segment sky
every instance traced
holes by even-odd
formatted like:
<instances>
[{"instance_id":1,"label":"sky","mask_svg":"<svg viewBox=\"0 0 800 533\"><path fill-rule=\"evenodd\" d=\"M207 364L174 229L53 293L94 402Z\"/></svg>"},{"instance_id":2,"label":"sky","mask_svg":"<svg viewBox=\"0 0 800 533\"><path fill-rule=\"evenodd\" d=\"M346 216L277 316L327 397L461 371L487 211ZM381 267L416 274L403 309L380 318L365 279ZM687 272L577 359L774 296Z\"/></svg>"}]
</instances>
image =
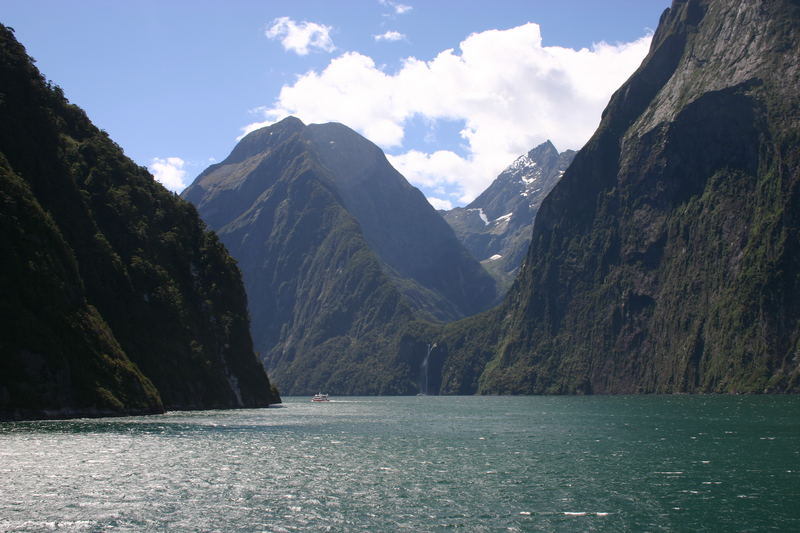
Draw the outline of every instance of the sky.
<instances>
[{"instance_id":1,"label":"sky","mask_svg":"<svg viewBox=\"0 0 800 533\"><path fill-rule=\"evenodd\" d=\"M11 27L46 78L56 84L123 148L126 154L173 191L179 192L210 164L224 160L242 135L293 114L306 123L342 122L382 147L391 163L438 208L447 209L471 202L513 160L549 138L560 151L580 148L593 133L610 96L642 62L659 19L670 0L424 0L273 0L224 2L200 0L2 0L0 22Z\"/></svg>"}]
</instances>

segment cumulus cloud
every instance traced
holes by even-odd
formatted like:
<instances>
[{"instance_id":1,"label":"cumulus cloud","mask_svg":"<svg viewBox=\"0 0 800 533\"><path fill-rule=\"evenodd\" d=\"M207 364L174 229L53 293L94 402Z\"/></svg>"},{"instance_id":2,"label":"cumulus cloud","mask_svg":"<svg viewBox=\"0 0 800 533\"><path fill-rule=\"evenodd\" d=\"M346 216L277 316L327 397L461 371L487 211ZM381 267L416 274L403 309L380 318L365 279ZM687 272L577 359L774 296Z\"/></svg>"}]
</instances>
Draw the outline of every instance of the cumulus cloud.
<instances>
[{"instance_id":1,"label":"cumulus cloud","mask_svg":"<svg viewBox=\"0 0 800 533\"><path fill-rule=\"evenodd\" d=\"M335 47L330 36L331 27L309 21L296 22L288 17L280 17L273 20L272 26L266 30L265 35L271 39L279 39L285 50L294 52L300 55L306 55L313 49L329 52L333 52Z\"/></svg>"},{"instance_id":2,"label":"cumulus cloud","mask_svg":"<svg viewBox=\"0 0 800 533\"><path fill-rule=\"evenodd\" d=\"M148 167L154 178L168 189L174 192L179 193L189 185L183 181L187 173L184 169L185 161L178 157L156 158L152 159L150 166Z\"/></svg>"},{"instance_id":3,"label":"cumulus cloud","mask_svg":"<svg viewBox=\"0 0 800 533\"><path fill-rule=\"evenodd\" d=\"M294 115L307 123L338 121L352 127L390 152L392 163L415 185L431 187L445 185L458 191L458 202L468 202L483 191L504 167L532 147L550 138L560 150L580 148L598 126L601 113L611 94L638 66L648 50L651 34L632 42L617 44L600 43L579 50L543 45L539 26L533 22L506 30L491 30L473 34L460 43L459 50L447 49L429 61L408 57L396 72L387 72L367 56L356 52L347 52L335 58L321 71L310 71L283 87L273 104L262 109L264 120L247 126L246 132L270 124L288 115ZM466 147L463 156L451 151L425 152L403 148L405 127L416 117L434 124L437 120L462 121L459 141Z\"/></svg>"},{"instance_id":4,"label":"cumulus cloud","mask_svg":"<svg viewBox=\"0 0 800 533\"><path fill-rule=\"evenodd\" d=\"M407 36L397 31L388 31L384 33L377 35L373 35L373 38L377 41L399 41L405 39Z\"/></svg>"}]
</instances>

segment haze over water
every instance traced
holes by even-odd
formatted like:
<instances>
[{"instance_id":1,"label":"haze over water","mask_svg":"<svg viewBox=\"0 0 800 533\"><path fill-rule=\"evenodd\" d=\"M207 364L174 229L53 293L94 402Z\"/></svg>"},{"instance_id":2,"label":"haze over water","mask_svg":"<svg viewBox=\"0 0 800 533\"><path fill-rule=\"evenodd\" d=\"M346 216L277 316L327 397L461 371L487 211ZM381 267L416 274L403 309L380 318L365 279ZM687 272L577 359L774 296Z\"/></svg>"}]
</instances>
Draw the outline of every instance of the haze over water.
<instances>
[{"instance_id":1,"label":"haze over water","mask_svg":"<svg viewBox=\"0 0 800 533\"><path fill-rule=\"evenodd\" d=\"M325 404L313 404L306 398L287 398L282 408L235 411L177 412L161 416L0 424L0 531L450 531L732 531L800 531L800 397L789 396L643 396L637 397L396 397L344 398Z\"/></svg>"}]
</instances>

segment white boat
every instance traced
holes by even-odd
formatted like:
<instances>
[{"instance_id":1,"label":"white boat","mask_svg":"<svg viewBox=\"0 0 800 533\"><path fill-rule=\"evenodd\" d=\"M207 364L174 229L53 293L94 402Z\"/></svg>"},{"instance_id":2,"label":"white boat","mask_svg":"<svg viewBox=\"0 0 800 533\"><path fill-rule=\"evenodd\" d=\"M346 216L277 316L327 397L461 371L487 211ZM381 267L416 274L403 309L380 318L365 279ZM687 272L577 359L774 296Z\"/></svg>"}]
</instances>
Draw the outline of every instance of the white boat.
<instances>
[{"instance_id":1,"label":"white boat","mask_svg":"<svg viewBox=\"0 0 800 533\"><path fill-rule=\"evenodd\" d=\"M327 394L318 393L316 394L315 394L311 400L313 402L328 402L330 401Z\"/></svg>"}]
</instances>

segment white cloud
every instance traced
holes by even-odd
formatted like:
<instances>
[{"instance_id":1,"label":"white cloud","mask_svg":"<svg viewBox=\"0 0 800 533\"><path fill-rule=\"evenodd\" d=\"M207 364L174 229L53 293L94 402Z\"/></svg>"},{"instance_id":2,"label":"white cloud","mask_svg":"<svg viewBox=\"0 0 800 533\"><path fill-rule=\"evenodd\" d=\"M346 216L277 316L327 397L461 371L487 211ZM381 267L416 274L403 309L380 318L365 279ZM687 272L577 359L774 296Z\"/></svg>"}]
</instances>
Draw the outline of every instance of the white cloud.
<instances>
[{"instance_id":1,"label":"white cloud","mask_svg":"<svg viewBox=\"0 0 800 533\"><path fill-rule=\"evenodd\" d=\"M401 173L410 181L418 185L433 188L438 186L457 185L474 176L473 164L451 151L441 150L429 154L416 150L410 150L402 154L386 156L395 168L402 169Z\"/></svg>"},{"instance_id":2,"label":"white cloud","mask_svg":"<svg viewBox=\"0 0 800 533\"><path fill-rule=\"evenodd\" d=\"M331 27L313 22L303 21L298 23L288 17L280 17L273 20L272 26L266 30L265 35L271 39L280 39L285 50L294 52L300 55L307 55L313 48L330 53L334 51L335 47L330 36Z\"/></svg>"},{"instance_id":3,"label":"white cloud","mask_svg":"<svg viewBox=\"0 0 800 533\"><path fill-rule=\"evenodd\" d=\"M185 161L178 157L156 158L151 161L150 167L148 167L154 178L168 189L174 192L179 193L189 185L183 181L187 171L183 169L185 165Z\"/></svg>"},{"instance_id":4,"label":"white cloud","mask_svg":"<svg viewBox=\"0 0 800 533\"><path fill-rule=\"evenodd\" d=\"M403 4L392 0L379 0L379 4L392 8L396 14L404 14L412 10L413 8L412 6Z\"/></svg>"},{"instance_id":5,"label":"white cloud","mask_svg":"<svg viewBox=\"0 0 800 533\"><path fill-rule=\"evenodd\" d=\"M432 197L428 197L427 200L435 209L440 210L448 210L453 209L453 204L449 200Z\"/></svg>"},{"instance_id":6,"label":"white cloud","mask_svg":"<svg viewBox=\"0 0 800 533\"><path fill-rule=\"evenodd\" d=\"M460 44L459 51L445 50L429 61L408 57L398 71L389 73L377 66L372 58L356 52L347 52L335 58L321 72L309 71L290 85L284 86L273 104L262 109L264 120L247 126L247 132L293 114L308 124L335 121L348 125L394 154L389 159L413 184L421 186L447 185L451 191L455 188L462 202L468 202L485 189L498 173L521 154L547 139L552 140L559 150L580 148L595 130L610 96L638 66L648 50L651 35L647 35L633 42L613 45L602 42L580 50L543 45L538 24L529 23L509 30L491 30L471 35ZM463 157L451 151L423 152L403 148L405 128L414 117L433 122L438 120L464 121L459 141L467 148Z\"/></svg>"},{"instance_id":7,"label":"white cloud","mask_svg":"<svg viewBox=\"0 0 800 533\"><path fill-rule=\"evenodd\" d=\"M373 38L377 41L398 41L406 39L406 35L396 31L388 31L383 34L373 35Z\"/></svg>"}]
</instances>

